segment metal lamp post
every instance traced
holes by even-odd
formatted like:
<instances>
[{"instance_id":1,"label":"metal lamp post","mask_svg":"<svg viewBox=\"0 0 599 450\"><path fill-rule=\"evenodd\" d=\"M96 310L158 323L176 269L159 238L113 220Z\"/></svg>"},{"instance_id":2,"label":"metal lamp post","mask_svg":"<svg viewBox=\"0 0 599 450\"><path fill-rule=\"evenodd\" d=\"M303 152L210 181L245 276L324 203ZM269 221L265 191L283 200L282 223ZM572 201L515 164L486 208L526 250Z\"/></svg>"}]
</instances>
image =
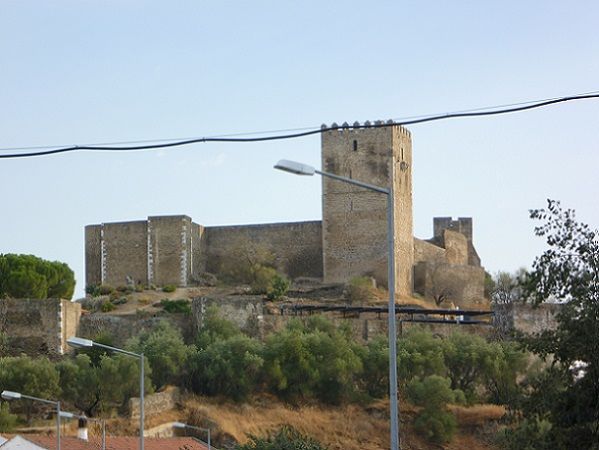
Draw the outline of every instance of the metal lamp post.
<instances>
[{"instance_id":1,"label":"metal lamp post","mask_svg":"<svg viewBox=\"0 0 599 450\"><path fill-rule=\"evenodd\" d=\"M311 166L294 161L280 160L273 168L295 174L312 176L316 174L387 195L387 214L388 262L388 289L389 293L388 312L389 366L390 419L390 450L400 450L400 442L398 412L397 372L396 331L395 304L395 273L394 238L393 193L391 189L374 185L349 178L318 170Z\"/></svg>"},{"instance_id":2,"label":"metal lamp post","mask_svg":"<svg viewBox=\"0 0 599 450\"><path fill-rule=\"evenodd\" d=\"M208 450L211 450L211 440L210 429L208 428L204 428L193 426L180 422L174 422L172 425L173 428L186 429L188 428L191 429L202 431L206 431L207 433L207 440Z\"/></svg>"},{"instance_id":3,"label":"metal lamp post","mask_svg":"<svg viewBox=\"0 0 599 450\"><path fill-rule=\"evenodd\" d=\"M6 400L13 400L22 398L36 401L54 405L56 408L57 443L57 449L60 450L61 449L60 428L61 423L60 422L61 415L60 406L60 401L54 401L35 397L16 392L6 390L2 392L1 397Z\"/></svg>"},{"instance_id":4,"label":"metal lamp post","mask_svg":"<svg viewBox=\"0 0 599 450\"><path fill-rule=\"evenodd\" d=\"M144 357L143 353L139 354L103 344L98 343L92 340L76 337L72 337L66 340L68 344L74 347L82 348L95 346L101 348L120 353L133 357L138 358L140 362L140 424L139 447L140 450L144 450Z\"/></svg>"},{"instance_id":5,"label":"metal lamp post","mask_svg":"<svg viewBox=\"0 0 599 450\"><path fill-rule=\"evenodd\" d=\"M102 426L102 450L106 450L106 421L103 419L99 419L89 418L84 415L80 415L69 412L64 411L60 411L59 415L63 418L70 419L76 418L77 419L83 419L88 420L97 421L101 422Z\"/></svg>"}]
</instances>

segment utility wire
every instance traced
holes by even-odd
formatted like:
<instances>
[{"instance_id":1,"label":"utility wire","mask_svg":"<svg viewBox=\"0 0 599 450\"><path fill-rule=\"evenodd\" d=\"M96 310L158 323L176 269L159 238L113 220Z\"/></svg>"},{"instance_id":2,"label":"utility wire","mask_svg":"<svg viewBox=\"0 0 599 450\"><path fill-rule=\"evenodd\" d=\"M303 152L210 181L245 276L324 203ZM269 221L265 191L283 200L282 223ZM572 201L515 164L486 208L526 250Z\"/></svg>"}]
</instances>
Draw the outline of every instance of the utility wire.
<instances>
[{"instance_id":1,"label":"utility wire","mask_svg":"<svg viewBox=\"0 0 599 450\"><path fill-rule=\"evenodd\" d=\"M550 99L531 103L529 102L512 105L499 109L494 109L487 111L473 110L397 120L390 120L386 122L379 121L372 124L323 126L319 128L301 129L294 133L280 134L252 137L230 137L235 135L184 139L170 142L152 141L159 143L126 146L100 145L76 145L46 150L22 153L0 154L0 159L34 157L78 151L136 151L183 146L198 143L216 142L225 143L237 143L260 142L293 139L314 135L345 128L385 128L399 125L403 126L455 118L478 117L505 114L539 108L555 104L586 99L599 98L599 93L591 93Z\"/></svg>"}]
</instances>

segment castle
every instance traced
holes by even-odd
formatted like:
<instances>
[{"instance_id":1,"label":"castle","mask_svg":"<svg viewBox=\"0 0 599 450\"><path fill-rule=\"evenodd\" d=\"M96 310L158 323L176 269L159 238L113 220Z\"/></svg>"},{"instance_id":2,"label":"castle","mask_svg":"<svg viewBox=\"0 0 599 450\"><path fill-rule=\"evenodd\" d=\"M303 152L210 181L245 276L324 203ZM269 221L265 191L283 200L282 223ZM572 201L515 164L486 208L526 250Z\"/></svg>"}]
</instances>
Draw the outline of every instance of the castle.
<instances>
[{"instance_id":1,"label":"castle","mask_svg":"<svg viewBox=\"0 0 599 450\"><path fill-rule=\"evenodd\" d=\"M292 278L306 277L319 279L326 283L343 283L356 276L373 276L382 286L387 284L387 238L386 195L323 177L322 182L322 221L231 226L206 227L193 222L189 216L150 216L147 220L91 225L85 227L86 284L119 286L131 281L144 284L191 286L206 272L219 274L223 260L243 242L262 247L274 255L276 268ZM396 291L399 297L411 296L415 292L427 297L448 297L457 305L466 307L483 301L484 270L472 242L472 218L434 218L434 237L424 241L413 237L412 180L412 145L410 131L398 125L367 122L363 125L333 125L321 134L322 170L391 189L394 201L396 278Z\"/></svg>"}]
</instances>

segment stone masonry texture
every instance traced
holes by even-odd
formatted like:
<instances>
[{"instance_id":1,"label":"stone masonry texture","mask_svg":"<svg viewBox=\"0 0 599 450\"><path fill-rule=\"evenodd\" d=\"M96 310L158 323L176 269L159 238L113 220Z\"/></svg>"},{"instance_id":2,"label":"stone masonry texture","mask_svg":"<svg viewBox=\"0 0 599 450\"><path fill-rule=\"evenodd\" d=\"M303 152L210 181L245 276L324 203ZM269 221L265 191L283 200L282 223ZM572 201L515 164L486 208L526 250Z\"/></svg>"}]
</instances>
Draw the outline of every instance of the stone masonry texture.
<instances>
[{"instance_id":1,"label":"stone masonry texture","mask_svg":"<svg viewBox=\"0 0 599 450\"><path fill-rule=\"evenodd\" d=\"M69 348L66 342L69 336L74 336L79 325L79 320L81 313L81 305L66 300L56 299L0 299L0 332L4 333L10 340L10 353L16 356L22 354L55 356L67 352Z\"/></svg>"},{"instance_id":2,"label":"stone masonry texture","mask_svg":"<svg viewBox=\"0 0 599 450\"><path fill-rule=\"evenodd\" d=\"M412 289L413 246L412 219L412 151L410 133L402 127L356 129L345 127L322 133L322 165L323 171L392 189L394 202L395 239L394 252L396 263L396 292L401 295L411 295ZM387 195L328 178L322 177L323 209L323 240L324 282L344 282L353 277L369 275L375 277L382 284L387 284Z\"/></svg>"}]
</instances>

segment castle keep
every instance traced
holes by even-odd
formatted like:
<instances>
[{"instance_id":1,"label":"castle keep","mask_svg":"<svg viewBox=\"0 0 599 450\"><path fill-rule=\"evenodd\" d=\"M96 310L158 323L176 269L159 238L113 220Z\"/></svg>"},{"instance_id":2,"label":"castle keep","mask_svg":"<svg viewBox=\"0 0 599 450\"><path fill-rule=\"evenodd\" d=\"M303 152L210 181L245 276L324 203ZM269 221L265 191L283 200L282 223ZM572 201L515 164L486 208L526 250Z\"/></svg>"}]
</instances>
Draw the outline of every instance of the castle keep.
<instances>
[{"instance_id":1,"label":"castle keep","mask_svg":"<svg viewBox=\"0 0 599 450\"><path fill-rule=\"evenodd\" d=\"M304 277L321 279L325 282L346 282L353 277L366 275L374 277L381 284L387 284L387 240L386 195L322 177L322 221L216 227L205 227L195 223L187 216L153 216L141 221L89 225L85 228L86 264L86 285L107 284L117 286L129 283L192 285L206 272L219 274L224 257L232 254L245 242L274 254L276 268L293 278ZM322 132L322 170L391 189L394 197L396 280L396 292L401 296L410 296L415 292L434 298L439 290L462 306L482 301L484 273L472 241L472 219L434 218L434 237L426 241L413 238L412 177L412 147L410 131L398 125L382 127L383 122L366 123L362 126L332 125L333 130Z\"/></svg>"}]
</instances>

